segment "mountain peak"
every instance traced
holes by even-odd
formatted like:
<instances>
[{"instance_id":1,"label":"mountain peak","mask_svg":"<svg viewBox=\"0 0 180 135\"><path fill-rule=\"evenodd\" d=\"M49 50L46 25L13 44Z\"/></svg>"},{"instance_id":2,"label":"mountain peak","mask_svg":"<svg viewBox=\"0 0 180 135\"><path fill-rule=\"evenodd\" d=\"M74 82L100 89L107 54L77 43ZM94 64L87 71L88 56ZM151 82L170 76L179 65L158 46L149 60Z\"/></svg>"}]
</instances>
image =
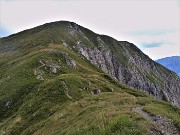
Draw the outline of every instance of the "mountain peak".
<instances>
[{"instance_id":1,"label":"mountain peak","mask_svg":"<svg viewBox=\"0 0 180 135\"><path fill-rule=\"evenodd\" d=\"M179 134L180 121L179 119L180 110L176 107L180 107L180 78L173 72L152 60L133 44L126 41L119 41L108 36L97 34L75 23L66 21L60 21L45 24L1 39L0 46L0 120L0 134L66 134L70 135L97 134L135 134L139 135L150 134ZM171 127L171 130L167 129L166 127Z\"/></svg>"},{"instance_id":2,"label":"mountain peak","mask_svg":"<svg viewBox=\"0 0 180 135\"><path fill-rule=\"evenodd\" d=\"M68 48L81 55L88 60L93 64L100 68L106 73L112 76L122 83L127 85L149 93L149 94L161 99L165 97L165 99L169 101L178 106L180 105L180 99L176 98L171 98L176 96L170 92L168 97L167 95L169 87L171 87L171 91L178 91L179 87L179 78L172 72L158 64L153 61L138 48L133 44L126 41L118 41L115 39L105 35L99 35L90 30L79 25L73 22L63 21L58 21L44 24L28 30L23 31L14 35L1 39L1 52L5 53L9 52L20 51L24 53L27 53L34 48L39 47L47 47L50 45L63 45ZM171 77L170 76L176 80L175 82L171 82L167 77ZM168 86L170 82L172 86Z\"/></svg>"}]
</instances>

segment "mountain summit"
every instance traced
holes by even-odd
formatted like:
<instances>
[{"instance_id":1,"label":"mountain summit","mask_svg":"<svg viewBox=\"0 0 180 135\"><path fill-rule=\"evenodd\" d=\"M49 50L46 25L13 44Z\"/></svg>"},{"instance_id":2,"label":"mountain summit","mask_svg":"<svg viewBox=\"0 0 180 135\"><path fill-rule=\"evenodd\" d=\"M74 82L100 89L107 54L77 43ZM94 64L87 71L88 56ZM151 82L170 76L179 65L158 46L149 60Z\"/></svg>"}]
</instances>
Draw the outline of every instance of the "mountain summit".
<instances>
[{"instance_id":1,"label":"mountain summit","mask_svg":"<svg viewBox=\"0 0 180 135\"><path fill-rule=\"evenodd\" d=\"M8 37L1 39L1 52L5 53L9 53L15 51L28 52L35 47L42 46L46 46L52 44L61 44L72 50L91 62L106 73L113 77L120 82L129 86L148 93L160 99L166 100L177 106L180 106L179 92L180 90L180 78L173 72L165 68L152 60L133 44L125 41L118 41L110 37L103 35L99 35L87 29L72 22L64 21L49 23L36 27L32 29L23 31L17 34L12 35Z\"/></svg>"},{"instance_id":2,"label":"mountain summit","mask_svg":"<svg viewBox=\"0 0 180 135\"><path fill-rule=\"evenodd\" d=\"M174 106L180 107L180 78L173 72L152 60L133 44L126 41L118 41L111 37L97 34L75 23L66 21L61 21L57 22L49 23L8 36L0 39L0 105L1 108L0 113L0 134L82 134L138 134L160 134L164 132L167 134L179 134L178 130L180 123L179 118L180 110ZM152 126L154 121L158 126ZM163 126L162 122L167 124ZM158 117L160 119L155 122Z\"/></svg>"}]
</instances>

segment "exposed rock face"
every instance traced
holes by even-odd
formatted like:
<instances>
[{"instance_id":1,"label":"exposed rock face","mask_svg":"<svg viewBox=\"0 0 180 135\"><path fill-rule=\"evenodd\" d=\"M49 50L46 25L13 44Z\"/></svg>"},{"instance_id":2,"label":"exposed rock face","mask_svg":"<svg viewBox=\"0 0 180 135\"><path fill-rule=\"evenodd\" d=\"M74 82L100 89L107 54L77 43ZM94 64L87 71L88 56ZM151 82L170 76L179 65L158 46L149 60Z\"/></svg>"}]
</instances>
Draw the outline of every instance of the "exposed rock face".
<instances>
[{"instance_id":1,"label":"exposed rock face","mask_svg":"<svg viewBox=\"0 0 180 135\"><path fill-rule=\"evenodd\" d=\"M177 106L180 106L180 79L179 77L174 75L175 74L169 71L168 75L165 71L162 71L167 69L165 69L153 61L147 56L143 54L141 53L143 52L137 52L137 50L139 51L135 46L127 42L119 42L119 47L120 45L123 51L123 57L121 60L118 56L116 52L111 51L111 49L106 47L99 47L89 48L85 45L83 43L79 44L76 44L76 48L79 52L80 53L94 64L100 68L105 72L112 76L121 82L128 85L128 86L133 87L146 92L153 96L157 97L159 99L163 99L169 101L173 104ZM122 62L122 61L123 58L126 64Z\"/></svg>"}]
</instances>

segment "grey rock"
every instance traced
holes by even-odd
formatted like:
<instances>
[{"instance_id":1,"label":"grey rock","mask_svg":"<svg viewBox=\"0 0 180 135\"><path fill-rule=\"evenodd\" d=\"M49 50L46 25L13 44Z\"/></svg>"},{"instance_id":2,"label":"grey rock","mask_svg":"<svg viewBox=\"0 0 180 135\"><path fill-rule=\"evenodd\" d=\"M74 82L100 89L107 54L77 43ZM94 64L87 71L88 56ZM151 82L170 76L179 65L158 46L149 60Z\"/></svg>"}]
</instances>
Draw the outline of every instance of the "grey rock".
<instances>
[{"instance_id":1,"label":"grey rock","mask_svg":"<svg viewBox=\"0 0 180 135\"><path fill-rule=\"evenodd\" d=\"M7 101L5 105L5 107L9 108L12 102L13 101Z\"/></svg>"},{"instance_id":2,"label":"grey rock","mask_svg":"<svg viewBox=\"0 0 180 135\"><path fill-rule=\"evenodd\" d=\"M58 69L56 68L59 68L55 66L51 66L50 69L51 72L56 74Z\"/></svg>"},{"instance_id":3,"label":"grey rock","mask_svg":"<svg viewBox=\"0 0 180 135\"><path fill-rule=\"evenodd\" d=\"M120 82L129 86L145 92L159 99L163 99L170 102L174 105L180 107L180 78L172 73L167 73L164 68L159 65L141 52L137 52L135 45L132 46L132 44L127 42L119 42L119 45L122 49L122 58L120 57L113 51L108 47L100 47L102 48L94 47L92 48L88 47L81 42L82 43L76 44L75 49L82 55L92 63L100 68L106 73L110 75ZM100 37L98 37L98 40L100 40Z\"/></svg>"},{"instance_id":4,"label":"grey rock","mask_svg":"<svg viewBox=\"0 0 180 135\"><path fill-rule=\"evenodd\" d=\"M149 114L150 113L144 111L142 108L138 107L134 108L133 107L133 111L137 112L138 114L142 115L147 119L151 121L156 125L157 131L152 131L151 134L155 135L159 134L160 135L179 135L180 133L177 127L174 125L172 120L164 116L158 115L153 116Z\"/></svg>"},{"instance_id":5,"label":"grey rock","mask_svg":"<svg viewBox=\"0 0 180 135\"><path fill-rule=\"evenodd\" d=\"M67 55L64 55L65 60L67 65L71 67L76 68L76 62L66 54Z\"/></svg>"},{"instance_id":6,"label":"grey rock","mask_svg":"<svg viewBox=\"0 0 180 135\"><path fill-rule=\"evenodd\" d=\"M99 90L95 90L91 91L91 94L93 95L97 95L101 93L101 91Z\"/></svg>"}]
</instances>

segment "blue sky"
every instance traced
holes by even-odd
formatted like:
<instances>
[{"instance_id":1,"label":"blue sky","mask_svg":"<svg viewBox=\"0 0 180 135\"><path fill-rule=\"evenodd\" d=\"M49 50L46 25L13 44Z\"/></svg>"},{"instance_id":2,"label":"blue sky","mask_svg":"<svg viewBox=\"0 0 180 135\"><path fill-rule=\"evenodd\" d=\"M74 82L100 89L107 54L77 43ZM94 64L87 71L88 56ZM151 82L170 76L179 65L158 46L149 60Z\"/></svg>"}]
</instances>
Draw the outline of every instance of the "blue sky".
<instances>
[{"instance_id":1,"label":"blue sky","mask_svg":"<svg viewBox=\"0 0 180 135\"><path fill-rule=\"evenodd\" d=\"M72 21L77 23L92 30L97 33L101 34L105 34L113 37L121 41L128 41L133 43L139 47L142 51L148 55L153 59L157 59L170 56L180 55L180 0L35 0L37 1L29 0L0 0L0 37L5 36L27 29L49 22L64 20Z\"/></svg>"},{"instance_id":2,"label":"blue sky","mask_svg":"<svg viewBox=\"0 0 180 135\"><path fill-rule=\"evenodd\" d=\"M6 28L5 30L5 27L0 26L0 37L4 37L9 35L13 33L12 32L7 30Z\"/></svg>"},{"instance_id":3,"label":"blue sky","mask_svg":"<svg viewBox=\"0 0 180 135\"><path fill-rule=\"evenodd\" d=\"M128 33L127 34L134 36L143 36L141 35L148 36L157 36L166 34L171 33L173 33L177 31L177 29L169 29L165 28L167 29L153 29L145 30L131 31Z\"/></svg>"}]
</instances>

